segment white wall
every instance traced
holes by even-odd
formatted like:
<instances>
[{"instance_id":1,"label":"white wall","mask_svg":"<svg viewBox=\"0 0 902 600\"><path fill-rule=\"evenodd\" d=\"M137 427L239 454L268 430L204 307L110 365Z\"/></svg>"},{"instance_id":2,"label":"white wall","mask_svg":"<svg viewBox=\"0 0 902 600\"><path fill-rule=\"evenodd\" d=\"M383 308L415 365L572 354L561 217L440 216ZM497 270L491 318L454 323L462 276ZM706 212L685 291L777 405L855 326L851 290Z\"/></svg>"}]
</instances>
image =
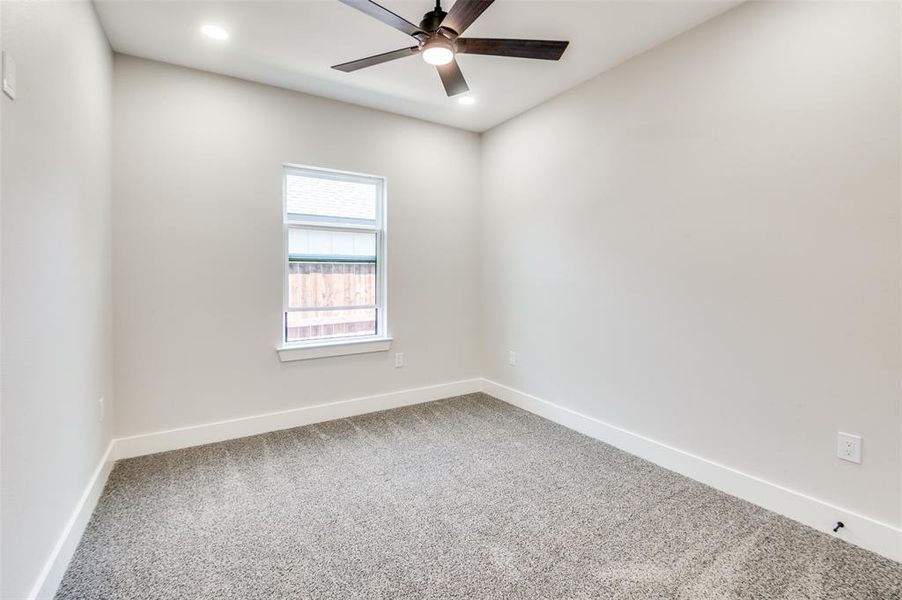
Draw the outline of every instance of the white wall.
<instances>
[{"instance_id":1,"label":"white wall","mask_svg":"<svg viewBox=\"0 0 902 600\"><path fill-rule=\"evenodd\" d=\"M310 405L478 376L479 265L478 250L479 139L476 134L244 81L125 56L116 55L114 72L114 293L118 435L130 435ZM288 162L381 175L388 177L389 320L395 346L388 352L280 364L274 348L280 342L283 278L281 164ZM395 351L405 351L406 367L392 368Z\"/></svg>"},{"instance_id":2,"label":"white wall","mask_svg":"<svg viewBox=\"0 0 902 600\"><path fill-rule=\"evenodd\" d=\"M31 591L105 449L111 436L110 247L111 52L89 2L5 2L0 3L3 49L15 58L18 76L16 100L0 99L2 114L2 300L2 360L2 560L0 597L20 599ZM99 423L98 397L106 395L107 419Z\"/></svg>"},{"instance_id":3,"label":"white wall","mask_svg":"<svg viewBox=\"0 0 902 600\"><path fill-rule=\"evenodd\" d=\"M748 3L630 61L485 134L483 146L483 317L484 373L488 378L651 438L891 524L900 524L900 248L900 20L898 3ZM858 466L834 458L837 430L864 436L864 462ZM508 349L519 351L519 365L507 366Z\"/></svg>"}]
</instances>

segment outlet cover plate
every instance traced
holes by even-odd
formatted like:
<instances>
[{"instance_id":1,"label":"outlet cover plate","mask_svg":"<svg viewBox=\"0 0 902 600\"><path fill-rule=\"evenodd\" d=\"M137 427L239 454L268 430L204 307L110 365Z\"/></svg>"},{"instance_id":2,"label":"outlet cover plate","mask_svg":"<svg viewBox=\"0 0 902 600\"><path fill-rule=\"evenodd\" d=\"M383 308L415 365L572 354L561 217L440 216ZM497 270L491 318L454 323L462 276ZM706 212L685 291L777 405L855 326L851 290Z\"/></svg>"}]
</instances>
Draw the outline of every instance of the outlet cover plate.
<instances>
[{"instance_id":1,"label":"outlet cover plate","mask_svg":"<svg viewBox=\"0 0 902 600\"><path fill-rule=\"evenodd\" d=\"M861 437L857 435L842 432L838 432L837 437L837 455L840 459L859 464L861 463Z\"/></svg>"}]
</instances>

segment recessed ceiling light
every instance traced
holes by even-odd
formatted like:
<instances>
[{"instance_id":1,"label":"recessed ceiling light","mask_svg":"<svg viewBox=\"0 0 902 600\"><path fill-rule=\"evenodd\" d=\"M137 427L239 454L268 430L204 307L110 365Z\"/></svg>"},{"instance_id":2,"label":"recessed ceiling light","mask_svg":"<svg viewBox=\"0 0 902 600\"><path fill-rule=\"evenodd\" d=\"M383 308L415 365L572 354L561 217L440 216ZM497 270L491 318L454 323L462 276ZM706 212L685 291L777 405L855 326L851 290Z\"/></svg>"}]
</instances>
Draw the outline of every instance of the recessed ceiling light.
<instances>
[{"instance_id":1,"label":"recessed ceiling light","mask_svg":"<svg viewBox=\"0 0 902 600\"><path fill-rule=\"evenodd\" d=\"M458 100L459 103L463 105L473 105L476 101L474 97L473 96L465 95L466 96L461 96Z\"/></svg>"},{"instance_id":2,"label":"recessed ceiling light","mask_svg":"<svg viewBox=\"0 0 902 600\"><path fill-rule=\"evenodd\" d=\"M202 26L201 31L207 36L213 39L219 40L223 40L228 39L229 33L223 28L219 26L215 25L208 24Z\"/></svg>"}]
</instances>

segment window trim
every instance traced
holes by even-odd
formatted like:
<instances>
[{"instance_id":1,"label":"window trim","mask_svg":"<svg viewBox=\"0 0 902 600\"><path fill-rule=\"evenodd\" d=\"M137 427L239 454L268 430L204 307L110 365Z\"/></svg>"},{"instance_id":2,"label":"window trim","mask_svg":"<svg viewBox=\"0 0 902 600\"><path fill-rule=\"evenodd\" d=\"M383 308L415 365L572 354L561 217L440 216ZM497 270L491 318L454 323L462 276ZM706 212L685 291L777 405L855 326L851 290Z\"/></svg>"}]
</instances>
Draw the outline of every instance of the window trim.
<instances>
[{"instance_id":1,"label":"window trim","mask_svg":"<svg viewBox=\"0 0 902 600\"><path fill-rule=\"evenodd\" d=\"M276 348L281 362L286 362L319 358L387 351L391 348L393 338L379 335L354 338L349 337L326 340L317 340L316 345L308 342L283 344Z\"/></svg>"},{"instance_id":2,"label":"window trim","mask_svg":"<svg viewBox=\"0 0 902 600\"><path fill-rule=\"evenodd\" d=\"M281 362L364 353L386 351L390 348L393 339L389 333L387 280L388 262L387 246L388 180L383 176L283 162L281 170L282 184L283 276L282 311L280 317L281 342L276 348ZM369 336L330 338L297 342L286 341L285 315L289 310L289 232L291 228L317 228L338 231L373 231L376 235L376 284L377 288L376 307L376 334ZM330 178L341 180L357 178L379 181L375 226L339 220L330 225L317 218L306 219L290 218L287 209L287 175L291 172L304 172L318 176L325 174Z\"/></svg>"}]
</instances>

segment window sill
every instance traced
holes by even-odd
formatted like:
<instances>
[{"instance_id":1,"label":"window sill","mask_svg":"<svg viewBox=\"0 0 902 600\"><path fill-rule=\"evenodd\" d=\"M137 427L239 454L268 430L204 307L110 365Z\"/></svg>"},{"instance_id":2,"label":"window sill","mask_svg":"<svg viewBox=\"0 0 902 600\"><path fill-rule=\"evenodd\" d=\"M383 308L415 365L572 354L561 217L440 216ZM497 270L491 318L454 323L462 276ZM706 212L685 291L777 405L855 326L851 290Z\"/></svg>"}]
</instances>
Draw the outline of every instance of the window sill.
<instances>
[{"instance_id":1,"label":"window sill","mask_svg":"<svg viewBox=\"0 0 902 600\"><path fill-rule=\"evenodd\" d=\"M284 344L276 348L281 362L295 361L337 356L377 352L386 351L390 349L393 338L389 337L366 337L368 338L346 339L331 341L323 341L308 343Z\"/></svg>"}]
</instances>

